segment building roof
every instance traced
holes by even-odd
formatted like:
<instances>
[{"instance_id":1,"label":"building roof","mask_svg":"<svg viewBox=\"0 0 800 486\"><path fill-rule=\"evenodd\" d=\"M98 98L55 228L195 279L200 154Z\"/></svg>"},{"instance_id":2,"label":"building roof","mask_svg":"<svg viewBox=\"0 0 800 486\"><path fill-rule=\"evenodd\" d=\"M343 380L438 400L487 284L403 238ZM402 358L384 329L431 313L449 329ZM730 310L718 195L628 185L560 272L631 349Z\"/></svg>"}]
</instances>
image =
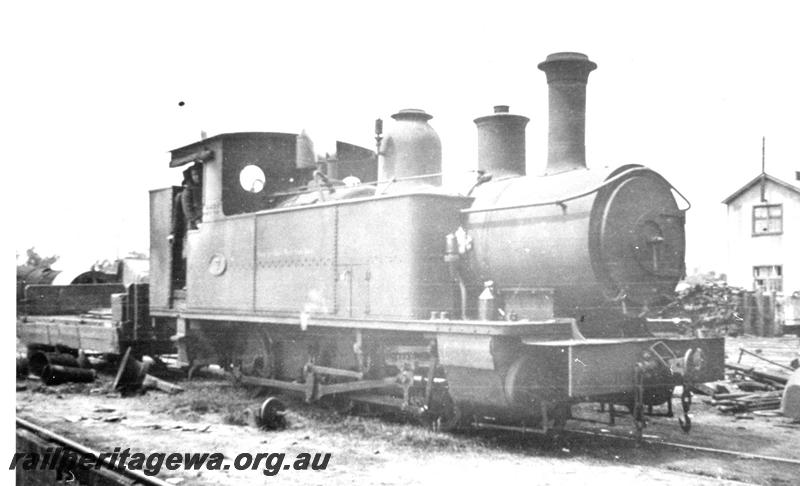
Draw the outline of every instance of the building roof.
<instances>
[{"instance_id":1,"label":"building roof","mask_svg":"<svg viewBox=\"0 0 800 486\"><path fill-rule=\"evenodd\" d=\"M760 174L722 201L723 204L729 204L753 186L761 181L762 175L769 181L785 188L798 194L800 194L800 188L779 179L766 173Z\"/></svg>"}]
</instances>

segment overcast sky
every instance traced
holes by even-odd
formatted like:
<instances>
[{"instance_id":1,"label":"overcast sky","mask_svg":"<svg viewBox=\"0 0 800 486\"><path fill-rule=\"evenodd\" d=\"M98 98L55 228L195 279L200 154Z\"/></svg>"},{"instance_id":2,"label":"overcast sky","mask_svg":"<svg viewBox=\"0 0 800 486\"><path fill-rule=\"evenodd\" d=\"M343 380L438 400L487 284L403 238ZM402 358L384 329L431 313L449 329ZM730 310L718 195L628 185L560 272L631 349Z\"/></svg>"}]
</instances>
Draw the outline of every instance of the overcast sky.
<instances>
[{"instance_id":1,"label":"overcast sky","mask_svg":"<svg viewBox=\"0 0 800 486\"><path fill-rule=\"evenodd\" d=\"M148 190L179 182L179 171L168 169L169 150L199 139L201 129L211 135L237 131L308 131L319 153L333 152L336 139L373 147L373 120L410 107L426 109L441 138L446 171L468 171L476 164L476 117L491 113L492 105L509 104L512 112L532 118L527 129L529 174L542 171L546 157L547 87L544 74L535 67L551 52L582 51L600 66L589 77L587 109L587 161L590 168L640 162L662 173L694 203L688 217L688 266L725 271L724 206L719 202L760 172L762 135L767 137L767 172L794 184L794 170L800 170L800 109L797 17L791 2L547 2L406 2L393 2L16 2L6 6L1 25L4 49L4 163L12 171L5 209L13 215L12 241L18 253L33 245L44 254L61 254L63 264L82 264L148 249Z\"/></svg>"}]
</instances>

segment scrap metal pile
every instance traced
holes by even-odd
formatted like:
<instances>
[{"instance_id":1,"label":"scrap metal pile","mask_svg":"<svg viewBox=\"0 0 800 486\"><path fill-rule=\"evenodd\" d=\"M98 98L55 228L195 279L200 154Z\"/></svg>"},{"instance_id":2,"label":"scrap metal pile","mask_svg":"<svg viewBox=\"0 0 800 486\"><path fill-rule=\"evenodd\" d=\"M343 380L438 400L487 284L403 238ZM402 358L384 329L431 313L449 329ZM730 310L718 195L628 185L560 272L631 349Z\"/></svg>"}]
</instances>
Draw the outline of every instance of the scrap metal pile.
<instances>
[{"instance_id":1,"label":"scrap metal pile","mask_svg":"<svg viewBox=\"0 0 800 486\"><path fill-rule=\"evenodd\" d=\"M673 319L682 331L688 334L692 334L698 329L711 329L726 333L739 332L741 320L739 313L740 295L742 290L735 287L730 287L724 283L706 282L701 284L693 285L677 292L674 300L649 317Z\"/></svg>"},{"instance_id":2,"label":"scrap metal pile","mask_svg":"<svg viewBox=\"0 0 800 486\"><path fill-rule=\"evenodd\" d=\"M68 383L90 383L95 381L97 377L97 371L86 355L81 350L75 355L68 352L63 352L53 349L46 349L40 346L29 346L27 356L17 356L16 367L17 380L25 380L29 378L37 378L46 386L53 386ZM141 362L133 358L130 346L123 357L116 374L111 390L125 393L140 392L149 389L154 389L169 393L179 393L183 391L181 387L160 379L148 373L153 360Z\"/></svg>"}]
</instances>

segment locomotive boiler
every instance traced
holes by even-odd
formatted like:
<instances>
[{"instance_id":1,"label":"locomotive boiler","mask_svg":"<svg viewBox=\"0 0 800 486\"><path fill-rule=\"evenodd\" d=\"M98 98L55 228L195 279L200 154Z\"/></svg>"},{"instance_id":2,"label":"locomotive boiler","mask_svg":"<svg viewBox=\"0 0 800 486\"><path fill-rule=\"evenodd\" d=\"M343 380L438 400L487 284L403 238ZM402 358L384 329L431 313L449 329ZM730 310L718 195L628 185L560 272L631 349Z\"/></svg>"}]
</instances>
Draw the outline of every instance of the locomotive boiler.
<instances>
[{"instance_id":1,"label":"locomotive boiler","mask_svg":"<svg viewBox=\"0 0 800 486\"><path fill-rule=\"evenodd\" d=\"M546 427L563 425L578 402L625 404L642 426L646 406L670 404L674 386L683 385L683 410L688 412L690 384L723 378L723 339L652 335L642 315L670 294L684 273L684 203L675 201L681 195L659 173L638 164L591 171L586 167L584 141L586 83L596 64L579 53L555 53L539 65L549 82L549 144L546 174L526 175L525 130L528 119L498 105L490 115L477 118L478 166L472 186L458 193L442 186L441 142L424 110L399 110L386 134L376 122L376 151L339 142L335 156L316 159L306 134L266 133L225 133L173 150L170 167L202 166L202 223L183 232L176 187L150 191L151 257L148 321L137 326L140 336L171 336L182 363L192 368L218 363L243 383L302 393L309 400L357 401L394 407L430 418L446 428L473 421L518 422Z\"/></svg>"}]
</instances>

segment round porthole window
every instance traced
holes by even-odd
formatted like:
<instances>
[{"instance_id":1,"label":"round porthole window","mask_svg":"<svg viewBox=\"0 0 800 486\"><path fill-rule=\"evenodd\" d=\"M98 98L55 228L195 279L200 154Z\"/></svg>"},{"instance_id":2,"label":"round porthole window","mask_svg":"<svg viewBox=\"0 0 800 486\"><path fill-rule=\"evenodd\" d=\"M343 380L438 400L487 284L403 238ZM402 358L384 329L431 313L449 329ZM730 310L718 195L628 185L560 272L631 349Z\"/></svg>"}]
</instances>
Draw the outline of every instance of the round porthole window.
<instances>
[{"instance_id":1,"label":"round porthole window","mask_svg":"<svg viewBox=\"0 0 800 486\"><path fill-rule=\"evenodd\" d=\"M240 180L240 184L244 190L253 193L258 193L263 190L265 183L265 175L262 169L255 165L247 165L241 170L239 178Z\"/></svg>"}]
</instances>

